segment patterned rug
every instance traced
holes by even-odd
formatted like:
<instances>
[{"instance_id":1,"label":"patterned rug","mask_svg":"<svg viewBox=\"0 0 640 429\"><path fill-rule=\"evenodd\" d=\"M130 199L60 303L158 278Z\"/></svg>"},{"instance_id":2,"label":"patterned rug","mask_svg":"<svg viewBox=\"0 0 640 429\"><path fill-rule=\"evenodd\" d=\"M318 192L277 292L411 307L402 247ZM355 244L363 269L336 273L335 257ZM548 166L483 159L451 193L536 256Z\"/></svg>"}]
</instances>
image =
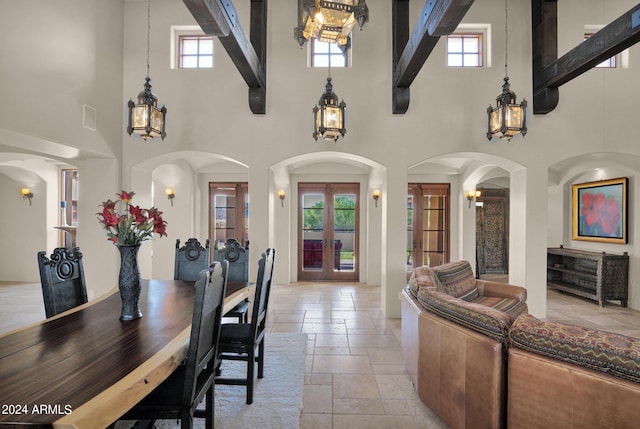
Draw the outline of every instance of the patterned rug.
<instances>
[{"instance_id":1,"label":"patterned rug","mask_svg":"<svg viewBox=\"0 0 640 429\"><path fill-rule=\"evenodd\" d=\"M298 333L270 333L265 337L265 361L264 378L257 380L254 386L254 401L251 405L246 405L246 386L215 385L215 429L247 429L251 428L272 429L299 429L304 378L304 364L307 342L307 335ZM223 376L228 377L247 372L245 362L224 361L222 366ZM173 429L181 427L179 422L163 420L155 423L156 429ZM204 428L205 424L203 419L194 419L194 429ZM116 429L133 427L126 422L118 422Z\"/></svg>"}]
</instances>

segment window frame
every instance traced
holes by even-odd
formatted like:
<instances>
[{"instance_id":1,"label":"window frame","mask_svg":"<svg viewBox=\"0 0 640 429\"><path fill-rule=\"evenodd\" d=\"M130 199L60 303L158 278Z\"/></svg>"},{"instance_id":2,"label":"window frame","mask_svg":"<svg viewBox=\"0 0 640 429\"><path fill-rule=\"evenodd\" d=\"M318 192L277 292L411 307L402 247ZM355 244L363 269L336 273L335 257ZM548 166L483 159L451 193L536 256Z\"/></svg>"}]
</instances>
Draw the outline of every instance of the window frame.
<instances>
[{"instance_id":1,"label":"window frame","mask_svg":"<svg viewBox=\"0 0 640 429\"><path fill-rule=\"evenodd\" d=\"M186 35L182 34L178 36L178 69L209 69L213 68L214 53L213 50L213 37L205 35ZM188 40L193 40L197 41L197 52L194 54L188 54L184 53L184 42ZM211 41L211 53L202 53L201 50L202 41ZM185 58L195 58L196 62L196 67L185 67L184 62ZM201 61L205 58L211 57L211 66L201 66Z\"/></svg>"},{"instance_id":2,"label":"window frame","mask_svg":"<svg viewBox=\"0 0 640 429\"><path fill-rule=\"evenodd\" d=\"M216 54L215 37L205 34L199 26L171 26L171 44L170 49L171 53L170 64L170 69L189 70L211 70L215 68L215 58ZM181 56L182 44L181 42L184 37L194 37L212 40L212 51L210 55L211 59L211 67L181 67Z\"/></svg>"},{"instance_id":3,"label":"window frame","mask_svg":"<svg viewBox=\"0 0 640 429\"><path fill-rule=\"evenodd\" d=\"M491 24L473 23L462 23L447 37L447 41L445 49L445 66L450 69L467 69L490 68L492 65L492 52L491 48L492 44L492 39ZM480 35L481 41L479 48L481 50L480 55L481 65L477 66L449 66L448 63L449 50L448 45L448 40L449 36L464 36L467 35Z\"/></svg>"},{"instance_id":4,"label":"window frame","mask_svg":"<svg viewBox=\"0 0 640 429\"><path fill-rule=\"evenodd\" d=\"M484 43L484 37L482 33L468 32L470 33L454 33L447 36L447 67L454 68L480 68L484 67L484 51L483 47ZM465 39L473 39L477 40L476 47L477 45L478 50L473 52L466 52L464 48L465 46ZM451 52L449 42L452 38L461 38L461 51L457 52ZM461 65L450 65L449 60L451 55L461 55ZM470 58L473 57L478 57L477 65L465 65L465 58Z\"/></svg>"},{"instance_id":5,"label":"window frame","mask_svg":"<svg viewBox=\"0 0 640 429\"><path fill-rule=\"evenodd\" d=\"M309 41L308 60L309 67L320 68L325 68L329 67L336 68L347 68L351 67L351 39L349 35L349 41L346 49L344 53L336 43L324 42L314 38ZM316 43L320 43L327 44L329 49L326 54L324 53L317 53ZM325 56L328 58L327 65L324 64L320 65L316 64L316 59L321 56ZM344 59L344 64L336 65L331 62L332 58L341 57Z\"/></svg>"}]
</instances>

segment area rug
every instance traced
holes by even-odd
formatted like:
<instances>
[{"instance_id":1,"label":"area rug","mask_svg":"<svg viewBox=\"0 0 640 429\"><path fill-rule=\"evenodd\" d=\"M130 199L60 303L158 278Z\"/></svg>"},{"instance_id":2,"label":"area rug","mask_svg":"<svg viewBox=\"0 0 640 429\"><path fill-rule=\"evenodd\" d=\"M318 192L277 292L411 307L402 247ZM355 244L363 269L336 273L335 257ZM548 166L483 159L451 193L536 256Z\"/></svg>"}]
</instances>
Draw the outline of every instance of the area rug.
<instances>
[{"instance_id":1,"label":"area rug","mask_svg":"<svg viewBox=\"0 0 640 429\"><path fill-rule=\"evenodd\" d=\"M304 376L304 365L307 343L307 335L299 333L269 333L265 339L265 359L264 378L256 380L254 387L254 401L251 405L246 405L246 386L215 385L215 429L298 429L300 424ZM237 361L223 361L222 368L224 377L232 377L246 373L246 363ZM173 429L181 427L179 422L164 420L155 422L156 429ZM194 419L194 428L198 429L206 427L203 419ZM124 425L119 421L117 428L131 427L131 425Z\"/></svg>"}]
</instances>

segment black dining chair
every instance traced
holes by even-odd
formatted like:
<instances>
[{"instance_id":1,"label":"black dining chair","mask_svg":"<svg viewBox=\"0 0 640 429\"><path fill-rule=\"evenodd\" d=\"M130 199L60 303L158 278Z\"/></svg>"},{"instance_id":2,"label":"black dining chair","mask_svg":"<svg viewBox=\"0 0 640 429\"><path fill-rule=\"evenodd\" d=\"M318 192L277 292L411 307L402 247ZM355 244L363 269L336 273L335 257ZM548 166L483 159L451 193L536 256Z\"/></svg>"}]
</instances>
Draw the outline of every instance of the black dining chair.
<instances>
[{"instance_id":1,"label":"black dining chair","mask_svg":"<svg viewBox=\"0 0 640 429\"><path fill-rule=\"evenodd\" d=\"M209 266L210 256L209 239L206 240L204 248L196 238L189 238L184 245L180 248L180 240L176 239L175 253L174 276L174 280L181 280L194 282L198 280L200 272Z\"/></svg>"},{"instance_id":2,"label":"black dining chair","mask_svg":"<svg viewBox=\"0 0 640 429\"><path fill-rule=\"evenodd\" d=\"M209 268L201 271L199 279L195 284L195 299L189 347L185 365L180 366L162 383L123 416L120 420L147 420L180 419L182 429L193 429L193 418L205 418L206 429L212 429L214 424L214 389L216 369L220 364L219 360L218 345L226 285L227 262L214 262ZM205 398L205 409L196 409Z\"/></svg>"},{"instance_id":3,"label":"black dining chair","mask_svg":"<svg viewBox=\"0 0 640 429\"><path fill-rule=\"evenodd\" d=\"M70 250L66 248L55 248L49 259L44 251L37 252L37 256L46 316L48 318L87 302L87 292L82 259L82 254L77 246Z\"/></svg>"},{"instance_id":4,"label":"black dining chair","mask_svg":"<svg viewBox=\"0 0 640 429\"><path fill-rule=\"evenodd\" d=\"M229 261L228 282L237 282L248 283L248 254L247 249L243 248L237 240L233 239L228 239L223 249L215 251L215 260L225 260ZM248 323L248 316L250 305L249 299L244 299L222 316L228 318L234 318L238 319L238 323Z\"/></svg>"},{"instance_id":5,"label":"black dining chair","mask_svg":"<svg viewBox=\"0 0 640 429\"><path fill-rule=\"evenodd\" d=\"M223 367L218 371L217 384L232 385L246 385L246 403L251 404L253 400L255 365L256 361L258 365L258 378L264 378L264 363L265 329L269 297L275 257L275 249L270 248L263 253L260 260L255 290L254 304L250 323L226 323L222 325L221 330L219 348L222 363L226 360L247 361L246 377L240 378L227 378L222 375Z\"/></svg>"}]
</instances>

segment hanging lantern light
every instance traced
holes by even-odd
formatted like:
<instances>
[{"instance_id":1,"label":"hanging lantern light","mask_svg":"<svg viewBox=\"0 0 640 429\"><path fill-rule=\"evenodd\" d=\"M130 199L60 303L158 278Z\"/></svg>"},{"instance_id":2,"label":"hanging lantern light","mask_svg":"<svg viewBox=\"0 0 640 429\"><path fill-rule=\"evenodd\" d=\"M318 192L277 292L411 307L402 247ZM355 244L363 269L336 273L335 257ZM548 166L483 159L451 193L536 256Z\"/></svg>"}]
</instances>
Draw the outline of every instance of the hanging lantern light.
<instances>
[{"instance_id":1,"label":"hanging lantern light","mask_svg":"<svg viewBox=\"0 0 640 429\"><path fill-rule=\"evenodd\" d=\"M494 137L503 138L509 140L520 132L523 136L527 134L526 121L526 111L527 103L524 99L520 104L516 104L516 94L510 90L509 78L505 75L502 93L496 97L496 106L494 109L491 105L487 108L488 118L488 128L487 137L490 141Z\"/></svg>"},{"instance_id":2,"label":"hanging lantern light","mask_svg":"<svg viewBox=\"0 0 640 429\"><path fill-rule=\"evenodd\" d=\"M321 137L326 140L334 140L335 143L340 136L344 137L346 133L345 122L345 113L346 103L339 100L338 96L333 91L332 80L330 76L327 79L326 90L319 99L318 105L313 108L314 120L314 129L313 136L316 141Z\"/></svg>"},{"instance_id":3,"label":"hanging lantern light","mask_svg":"<svg viewBox=\"0 0 640 429\"><path fill-rule=\"evenodd\" d=\"M514 136L520 133L524 136L527 132L526 123L526 111L527 103L525 99L519 104L516 103L516 94L510 88L507 65L508 33L507 29L508 19L508 0L505 0L505 75L501 93L496 98L496 106L494 109L491 105L487 108L488 120L488 127L487 138L490 140L494 137L510 140Z\"/></svg>"},{"instance_id":4,"label":"hanging lantern light","mask_svg":"<svg viewBox=\"0 0 640 429\"><path fill-rule=\"evenodd\" d=\"M129 116L127 131L129 134L136 133L146 140L158 136L164 139L166 135L165 128L165 118L167 110L165 106L161 108L157 108L157 98L151 90L150 78L147 76L145 79L144 89L138 95L136 104L131 100L128 102Z\"/></svg>"},{"instance_id":5,"label":"hanging lantern light","mask_svg":"<svg viewBox=\"0 0 640 429\"><path fill-rule=\"evenodd\" d=\"M145 140L159 136L164 139L166 135L165 128L165 123L167 108L164 106L157 108L157 98L151 90L151 86L149 74L149 60L150 20L150 0L148 0L147 20L148 24L147 29L147 74L145 80L144 89L137 95L137 104L131 98L128 103L128 122L127 131L129 135L135 133L141 136Z\"/></svg>"},{"instance_id":6,"label":"hanging lantern light","mask_svg":"<svg viewBox=\"0 0 640 429\"><path fill-rule=\"evenodd\" d=\"M361 30L368 20L368 8L364 0L298 0L299 20L299 25L294 28L294 36L302 48L307 41L313 38L326 42L336 43L341 46L348 44L349 34L357 22Z\"/></svg>"}]
</instances>

